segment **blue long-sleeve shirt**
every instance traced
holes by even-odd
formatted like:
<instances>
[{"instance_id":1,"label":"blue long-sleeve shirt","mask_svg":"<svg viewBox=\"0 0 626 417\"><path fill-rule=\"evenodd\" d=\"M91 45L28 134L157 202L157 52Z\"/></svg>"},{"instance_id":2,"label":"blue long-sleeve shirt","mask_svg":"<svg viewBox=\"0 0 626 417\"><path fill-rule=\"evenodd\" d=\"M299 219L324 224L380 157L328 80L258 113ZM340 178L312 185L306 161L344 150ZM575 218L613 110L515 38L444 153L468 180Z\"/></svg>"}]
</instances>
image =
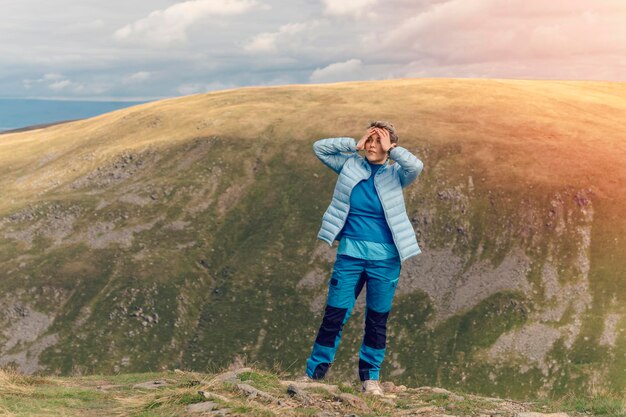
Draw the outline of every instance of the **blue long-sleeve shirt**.
<instances>
[{"instance_id":1,"label":"blue long-sleeve shirt","mask_svg":"<svg viewBox=\"0 0 626 417\"><path fill-rule=\"evenodd\" d=\"M350 210L345 224L339 235L339 241L338 254L343 254L363 259L374 260L388 259L398 256L391 232L387 223L382 205L374 185L374 177L382 164L373 164L367 161L372 173L368 179L360 181L353 189L350 198Z\"/></svg>"}]
</instances>

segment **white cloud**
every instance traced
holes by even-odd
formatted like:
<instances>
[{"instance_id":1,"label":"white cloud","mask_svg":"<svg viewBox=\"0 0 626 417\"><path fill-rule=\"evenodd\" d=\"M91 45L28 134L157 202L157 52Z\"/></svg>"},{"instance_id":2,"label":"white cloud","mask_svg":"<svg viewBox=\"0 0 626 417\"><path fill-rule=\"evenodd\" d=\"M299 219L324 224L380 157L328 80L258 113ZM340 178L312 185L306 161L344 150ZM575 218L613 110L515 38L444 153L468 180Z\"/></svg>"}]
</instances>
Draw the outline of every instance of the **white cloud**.
<instances>
[{"instance_id":1,"label":"white cloud","mask_svg":"<svg viewBox=\"0 0 626 417\"><path fill-rule=\"evenodd\" d=\"M290 84L407 77L478 77L626 81L626 0L574 0L550 2L543 0L332 0L211 0L106 0L56 0L50 3L39 0L14 0L2 3L3 14L11 18L0 26L0 96L89 98L116 97L163 97L237 86ZM117 29L119 38L111 36ZM373 12L377 19L368 19Z\"/></svg>"},{"instance_id":2,"label":"white cloud","mask_svg":"<svg viewBox=\"0 0 626 417\"><path fill-rule=\"evenodd\" d=\"M152 73L150 72L144 71L140 71L134 73L127 76L122 80L123 84L136 84L144 82L152 78Z\"/></svg>"},{"instance_id":3,"label":"white cloud","mask_svg":"<svg viewBox=\"0 0 626 417\"><path fill-rule=\"evenodd\" d=\"M58 91L63 89L72 85L72 82L66 79L67 80L62 80L54 82L48 85L48 86L51 90Z\"/></svg>"},{"instance_id":4,"label":"white cloud","mask_svg":"<svg viewBox=\"0 0 626 417\"><path fill-rule=\"evenodd\" d=\"M378 0L323 0L324 6L325 6L324 13L328 15L345 16L345 15L357 18L365 17L374 18L378 15L371 9L378 3Z\"/></svg>"},{"instance_id":5,"label":"white cloud","mask_svg":"<svg viewBox=\"0 0 626 417\"><path fill-rule=\"evenodd\" d=\"M244 50L251 52L277 52L276 42L279 36L279 32L265 32L257 35L249 42L244 46Z\"/></svg>"},{"instance_id":6,"label":"white cloud","mask_svg":"<svg viewBox=\"0 0 626 417\"><path fill-rule=\"evenodd\" d=\"M570 0L566 2L548 2L521 0L510 0L506 2L498 0L449 0L415 13L401 21L390 30L384 30L364 35L362 44L371 46L378 53L389 51L399 60L419 56L434 58L434 65L467 64L491 61L504 62L515 60L534 60L541 57L571 59L576 55L585 54L589 57L601 53L621 54L626 52L626 27L623 22L626 5L620 5L616 2L589 2L585 0Z\"/></svg>"},{"instance_id":7,"label":"white cloud","mask_svg":"<svg viewBox=\"0 0 626 417\"><path fill-rule=\"evenodd\" d=\"M62 79L48 84L48 89L57 92L63 91L77 94L81 94L88 91L85 85L81 83L72 81L68 79ZM96 88L97 89L92 89L88 92L96 92L100 93L104 91L104 89Z\"/></svg>"},{"instance_id":8,"label":"white cloud","mask_svg":"<svg viewBox=\"0 0 626 417\"><path fill-rule=\"evenodd\" d=\"M360 79L363 75L363 68L361 60L357 59L351 59L347 61L331 64L323 68L314 70L310 77L310 81L318 83L323 82L335 82Z\"/></svg>"},{"instance_id":9,"label":"white cloud","mask_svg":"<svg viewBox=\"0 0 626 417\"><path fill-rule=\"evenodd\" d=\"M114 32L115 40L126 42L147 43L157 46L167 46L178 43L185 43L187 39L187 30L196 22L208 16L215 15L222 16L243 14L258 4L255 0L191 0L175 4L163 10L157 10L152 12L147 16L123 27Z\"/></svg>"},{"instance_id":10,"label":"white cloud","mask_svg":"<svg viewBox=\"0 0 626 417\"><path fill-rule=\"evenodd\" d=\"M62 79L65 77L61 74L55 73L47 73L40 79L41 81L54 80Z\"/></svg>"},{"instance_id":11,"label":"white cloud","mask_svg":"<svg viewBox=\"0 0 626 417\"><path fill-rule=\"evenodd\" d=\"M301 42L301 38L295 35L302 34L306 36L306 32L315 31L323 22L317 20L308 22L290 23L280 26L277 32L264 32L255 36L248 42L244 44L243 49L248 52L255 53L275 53L279 51L279 44L283 44L285 47L290 48Z\"/></svg>"},{"instance_id":12,"label":"white cloud","mask_svg":"<svg viewBox=\"0 0 626 417\"><path fill-rule=\"evenodd\" d=\"M73 81L61 73L45 73L42 77L34 79L23 79L22 84L25 89L37 88L40 90L50 90L58 93L59 92L72 95L101 94L108 90L107 84L95 83L89 86L82 82Z\"/></svg>"},{"instance_id":13,"label":"white cloud","mask_svg":"<svg viewBox=\"0 0 626 417\"><path fill-rule=\"evenodd\" d=\"M83 35L87 32L92 32L97 31L106 27L104 20L100 19L90 19L81 21L73 22L66 25L63 25L58 28L59 33L63 34L74 35Z\"/></svg>"},{"instance_id":14,"label":"white cloud","mask_svg":"<svg viewBox=\"0 0 626 417\"><path fill-rule=\"evenodd\" d=\"M59 80L63 80L65 78L62 74L56 73L45 73L42 77L34 79L23 79L22 84L26 89L30 89L37 84L47 83L51 81Z\"/></svg>"}]
</instances>

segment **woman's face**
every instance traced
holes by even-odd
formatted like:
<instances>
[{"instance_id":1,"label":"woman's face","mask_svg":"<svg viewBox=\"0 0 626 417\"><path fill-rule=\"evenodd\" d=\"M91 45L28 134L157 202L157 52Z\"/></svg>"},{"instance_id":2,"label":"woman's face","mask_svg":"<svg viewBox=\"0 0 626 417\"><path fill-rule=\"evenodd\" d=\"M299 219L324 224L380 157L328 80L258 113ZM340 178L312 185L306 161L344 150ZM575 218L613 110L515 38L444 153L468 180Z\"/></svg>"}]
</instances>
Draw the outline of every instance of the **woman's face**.
<instances>
[{"instance_id":1,"label":"woman's face","mask_svg":"<svg viewBox=\"0 0 626 417\"><path fill-rule=\"evenodd\" d=\"M383 151L379 136L376 132L366 140L365 145L366 156L369 162L375 164L381 164L385 162L387 158L387 152Z\"/></svg>"}]
</instances>

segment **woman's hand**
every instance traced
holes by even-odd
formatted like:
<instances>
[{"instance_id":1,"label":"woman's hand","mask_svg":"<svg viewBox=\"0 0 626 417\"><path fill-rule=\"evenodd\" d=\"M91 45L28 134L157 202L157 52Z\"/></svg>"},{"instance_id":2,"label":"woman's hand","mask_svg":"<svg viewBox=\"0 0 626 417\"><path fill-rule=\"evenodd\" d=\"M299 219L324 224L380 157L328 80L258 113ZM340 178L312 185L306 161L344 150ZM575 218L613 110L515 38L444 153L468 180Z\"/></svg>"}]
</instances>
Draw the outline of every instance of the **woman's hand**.
<instances>
[{"instance_id":1,"label":"woman's hand","mask_svg":"<svg viewBox=\"0 0 626 417\"><path fill-rule=\"evenodd\" d=\"M375 129L374 127L370 127L367 131L367 132L359 141L356 146L357 151L366 149L365 148L365 143L370 136L375 133Z\"/></svg>"},{"instance_id":2,"label":"woman's hand","mask_svg":"<svg viewBox=\"0 0 626 417\"><path fill-rule=\"evenodd\" d=\"M385 153L386 152L393 148L397 146L397 144L395 143L391 143L390 139L390 135L388 131L386 129L382 128L374 128L376 133L379 135L381 142L382 149Z\"/></svg>"}]
</instances>

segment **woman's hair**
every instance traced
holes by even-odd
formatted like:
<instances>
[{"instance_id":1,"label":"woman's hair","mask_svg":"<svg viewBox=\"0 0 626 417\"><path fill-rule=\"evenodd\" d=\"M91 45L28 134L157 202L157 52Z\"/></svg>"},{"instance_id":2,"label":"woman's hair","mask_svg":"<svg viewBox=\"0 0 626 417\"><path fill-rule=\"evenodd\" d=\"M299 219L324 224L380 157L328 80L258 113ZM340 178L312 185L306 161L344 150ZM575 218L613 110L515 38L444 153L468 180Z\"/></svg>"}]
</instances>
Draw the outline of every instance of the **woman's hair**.
<instances>
[{"instance_id":1,"label":"woman's hair","mask_svg":"<svg viewBox=\"0 0 626 417\"><path fill-rule=\"evenodd\" d=\"M398 137L394 126L390 122L382 121L371 121L369 127L368 125L368 129L371 127L383 128L387 130L389 132L390 136L390 142L393 143L398 143Z\"/></svg>"}]
</instances>

